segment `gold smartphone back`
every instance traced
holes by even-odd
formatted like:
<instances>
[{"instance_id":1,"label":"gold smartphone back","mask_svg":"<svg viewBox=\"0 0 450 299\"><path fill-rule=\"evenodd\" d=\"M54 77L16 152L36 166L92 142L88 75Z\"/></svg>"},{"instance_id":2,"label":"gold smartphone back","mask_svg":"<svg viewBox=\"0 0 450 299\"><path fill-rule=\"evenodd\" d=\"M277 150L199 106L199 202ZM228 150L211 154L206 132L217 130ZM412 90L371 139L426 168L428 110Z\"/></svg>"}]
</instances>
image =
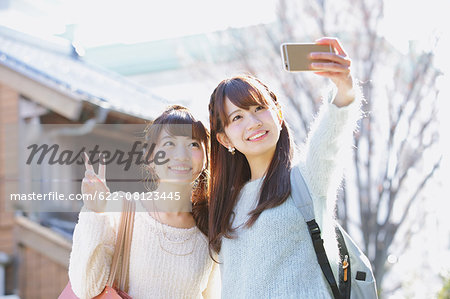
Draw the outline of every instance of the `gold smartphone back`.
<instances>
[{"instance_id":1,"label":"gold smartphone back","mask_svg":"<svg viewBox=\"0 0 450 299\"><path fill-rule=\"evenodd\" d=\"M308 71L312 71L309 66L313 62L325 62L322 60L310 60L308 57L311 52L334 52L330 45L319 45L311 43L283 43L281 46L281 54L283 62L284 69L289 72Z\"/></svg>"}]
</instances>

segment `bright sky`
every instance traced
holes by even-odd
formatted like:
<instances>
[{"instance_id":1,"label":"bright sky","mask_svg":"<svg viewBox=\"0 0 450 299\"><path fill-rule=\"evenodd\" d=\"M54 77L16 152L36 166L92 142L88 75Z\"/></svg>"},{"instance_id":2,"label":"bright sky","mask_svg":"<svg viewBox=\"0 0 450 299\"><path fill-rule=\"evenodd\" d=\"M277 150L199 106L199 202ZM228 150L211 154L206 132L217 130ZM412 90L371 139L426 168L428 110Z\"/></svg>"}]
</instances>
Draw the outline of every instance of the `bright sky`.
<instances>
[{"instance_id":1,"label":"bright sky","mask_svg":"<svg viewBox=\"0 0 450 299\"><path fill-rule=\"evenodd\" d=\"M91 44L103 41L98 39L102 34L104 40L118 40L125 43L132 43L140 41L159 39L212 31L224 29L228 27L244 26L273 21L273 1L258 1L254 0L246 1L232 0L222 1L200 0L178 1L157 1L155 5L150 5L145 1L136 1L126 2L126 8L123 1L114 1L102 0L97 2L97 6L94 10L100 11L107 7L109 12L107 18L99 25L97 13L79 14L84 16L82 20L83 25L80 29L80 34L86 37L85 42ZM131 4L134 8L128 20L125 10ZM93 33L90 28L98 26ZM94 40L91 36L95 36Z\"/></svg>"},{"instance_id":2,"label":"bright sky","mask_svg":"<svg viewBox=\"0 0 450 299\"><path fill-rule=\"evenodd\" d=\"M15 0L18 4L12 5L10 11L6 14L0 14L0 23L39 35L47 34L64 33L64 25L72 23L78 24L77 36L85 47L91 47L104 44L115 43L133 43L225 29L229 27L237 27L274 21L275 1L271 0L262 1L252 0L241 1L237 0L218 1L214 0L196 0L182 1L178 0L156 1L145 1L131 0L127 1L107 0L98 0L94 1L84 0L73 1L63 0L39 0L35 1L27 0ZM28 6L29 13L23 15L24 6Z\"/></svg>"},{"instance_id":3,"label":"bright sky","mask_svg":"<svg viewBox=\"0 0 450 299\"><path fill-rule=\"evenodd\" d=\"M408 40L416 40L421 41L423 45L429 43L433 32L438 34L443 32L444 28L449 28L450 23L446 11L448 7L448 1L440 0L391 0L384 1L385 5L384 16L385 21L382 27L382 34L400 49L406 52Z\"/></svg>"},{"instance_id":4,"label":"bright sky","mask_svg":"<svg viewBox=\"0 0 450 299\"><path fill-rule=\"evenodd\" d=\"M2 2L9 4L0 4L0 24L43 35L63 33L65 24L76 23L79 27L79 37L87 47L108 43L120 42L131 43L185 35L222 29L229 27L244 26L259 23L266 23L274 20L276 0L220 0L196 0L184 1L180 0L152 1L129 0L125 2L117 0L11 0ZM385 36L400 48L406 49L406 41L410 39L427 42L434 27L438 31L450 26L446 14L445 0L390 0L385 2L385 21L382 26Z\"/></svg>"}]
</instances>

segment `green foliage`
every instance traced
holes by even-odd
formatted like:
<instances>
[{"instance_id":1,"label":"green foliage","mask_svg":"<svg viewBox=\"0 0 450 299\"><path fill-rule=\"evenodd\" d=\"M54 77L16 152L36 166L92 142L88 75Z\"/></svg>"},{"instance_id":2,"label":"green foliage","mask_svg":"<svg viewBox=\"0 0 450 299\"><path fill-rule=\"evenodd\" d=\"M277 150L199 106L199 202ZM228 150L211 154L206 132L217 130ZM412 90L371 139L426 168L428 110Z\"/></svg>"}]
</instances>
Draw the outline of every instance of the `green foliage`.
<instances>
[{"instance_id":1,"label":"green foliage","mask_svg":"<svg viewBox=\"0 0 450 299\"><path fill-rule=\"evenodd\" d=\"M438 294L438 299L450 299L450 276L444 280L444 284L442 288Z\"/></svg>"}]
</instances>

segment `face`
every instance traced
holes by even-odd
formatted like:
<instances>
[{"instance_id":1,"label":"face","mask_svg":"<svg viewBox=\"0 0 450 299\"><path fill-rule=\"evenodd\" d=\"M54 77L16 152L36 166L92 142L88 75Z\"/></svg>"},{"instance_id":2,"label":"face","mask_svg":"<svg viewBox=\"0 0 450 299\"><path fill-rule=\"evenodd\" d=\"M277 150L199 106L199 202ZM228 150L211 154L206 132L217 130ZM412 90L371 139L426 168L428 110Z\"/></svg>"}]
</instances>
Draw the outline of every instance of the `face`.
<instances>
[{"instance_id":1,"label":"face","mask_svg":"<svg viewBox=\"0 0 450 299\"><path fill-rule=\"evenodd\" d=\"M165 182L185 184L194 182L197 177L199 176L206 164L206 154L204 146L200 141L184 136L171 136L163 129L154 152L162 151L166 154L164 160L169 159L169 161L161 165L154 165L156 173L160 179L160 182Z\"/></svg>"},{"instance_id":2,"label":"face","mask_svg":"<svg viewBox=\"0 0 450 299\"><path fill-rule=\"evenodd\" d=\"M279 138L281 127L281 121L277 115L277 109L275 105L267 107L258 105L250 106L248 110L239 107L235 105L227 98L225 100L225 109L229 122L228 126L225 129L225 134L218 134L218 139L221 144L227 147L231 146L242 153L248 158L255 156L266 155L271 159L275 150Z\"/></svg>"}]
</instances>

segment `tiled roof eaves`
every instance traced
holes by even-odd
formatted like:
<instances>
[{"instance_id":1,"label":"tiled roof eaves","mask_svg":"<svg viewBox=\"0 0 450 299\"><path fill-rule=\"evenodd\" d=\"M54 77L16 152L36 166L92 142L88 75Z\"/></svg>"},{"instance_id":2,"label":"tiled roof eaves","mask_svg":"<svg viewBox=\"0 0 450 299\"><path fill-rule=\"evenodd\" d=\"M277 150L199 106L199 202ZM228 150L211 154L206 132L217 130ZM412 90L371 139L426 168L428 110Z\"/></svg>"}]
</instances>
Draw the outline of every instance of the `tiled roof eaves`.
<instances>
[{"instance_id":1,"label":"tiled roof eaves","mask_svg":"<svg viewBox=\"0 0 450 299\"><path fill-rule=\"evenodd\" d=\"M82 100L87 98L81 96L85 93L80 90L75 90L69 87L70 85L53 77L50 76L44 72L40 71L25 63L7 54L0 50L0 64L1 64L23 75L36 81L49 87L59 91L73 98Z\"/></svg>"},{"instance_id":2,"label":"tiled roof eaves","mask_svg":"<svg viewBox=\"0 0 450 299\"><path fill-rule=\"evenodd\" d=\"M64 94L76 100L86 101L98 106L131 116L143 119L151 119L155 116L128 109L124 106L121 107L116 105L111 104L108 100L101 97L98 97L80 89L74 88L69 84L45 73L7 54L0 50L0 64L1 64L35 81ZM156 100L160 102L168 103L167 100L154 96L150 97L149 95L149 99ZM117 75L115 79L122 79ZM126 83L130 85L130 82Z\"/></svg>"},{"instance_id":3,"label":"tiled roof eaves","mask_svg":"<svg viewBox=\"0 0 450 299\"><path fill-rule=\"evenodd\" d=\"M132 81L118 74L103 68L88 63L66 52L52 50L51 45L41 46L15 38L9 34L2 35L0 39L4 42L0 45L0 64L19 74L75 100L88 102L98 106L131 116L143 119L153 119L157 113L170 103L166 100L153 94L148 90ZM50 66L49 73L43 68L39 67L40 63L29 63L16 53L15 49L21 52L28 51L32 57L40 59L48 59ZM68 82L63 76L57 76L61 71L56 71L62 62L62 67L68 67L74 75Z\"/></svg>"}]
</instances>

